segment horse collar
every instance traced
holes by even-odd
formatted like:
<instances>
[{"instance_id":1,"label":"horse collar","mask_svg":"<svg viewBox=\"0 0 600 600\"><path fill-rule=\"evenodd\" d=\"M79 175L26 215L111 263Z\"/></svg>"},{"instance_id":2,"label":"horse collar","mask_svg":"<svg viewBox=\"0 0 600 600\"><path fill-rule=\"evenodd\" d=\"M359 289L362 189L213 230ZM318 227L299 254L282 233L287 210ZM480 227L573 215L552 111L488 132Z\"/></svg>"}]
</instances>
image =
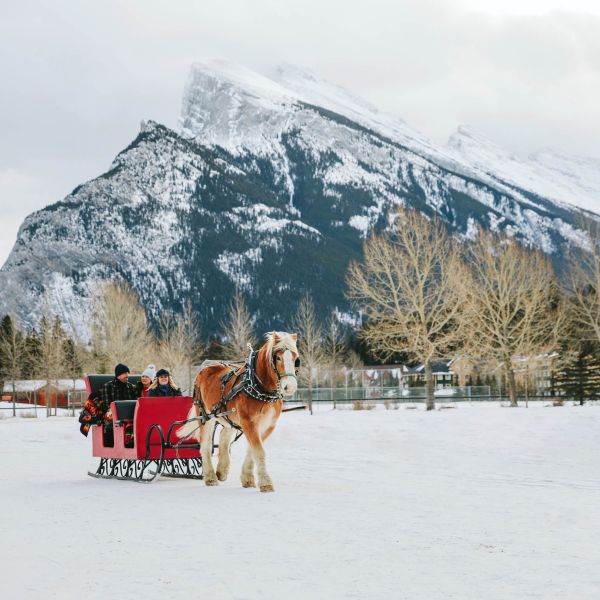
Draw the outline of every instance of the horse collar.
<instances>
[{"instance_id":1,"label":"horse collar","mask_svg":"<svg viewBox=\"0 0 600 600\"><path fill-rule=\"evenodd\" d=\"M250 347L250 352L247 360L245 376L242 384L243 390L246 394L255 399L264 402L275 402L282 399L283 397L278 385L277 389L273 391L266 390L264 385L256 371L256 359L259 351L253 351Z\"/></svg>"}]
</instances>

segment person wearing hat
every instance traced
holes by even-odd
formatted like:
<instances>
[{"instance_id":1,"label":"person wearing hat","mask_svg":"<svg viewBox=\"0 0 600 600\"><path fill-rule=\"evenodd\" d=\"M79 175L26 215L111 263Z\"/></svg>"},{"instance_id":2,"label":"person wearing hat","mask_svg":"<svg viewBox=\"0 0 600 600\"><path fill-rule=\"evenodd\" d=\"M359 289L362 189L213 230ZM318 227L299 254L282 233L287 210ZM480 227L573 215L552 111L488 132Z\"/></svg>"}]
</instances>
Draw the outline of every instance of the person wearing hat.
<instances>
[{"instance_id":1,"label":"person wearing hat","mask_svg":"<svg viewBox=\"0 0 600 600\"><path fill-rule=\"evenodd\" d=\"M152 397L181 396L182 394L181 390L177 387L170 375L169 371L163 368L156 373L156 379L148 391L148 396Z\"/></svg>"},{"instance_id":2,"label":"person wearing hat","mask_svg":"<svg viewBox=\"0 0 600 600\"><path fill-rule=\"evenodd\" d=\"M143 372L139 381L136 386L137 393L137 397L148 397L148 391L156 375L156 368L154 364L149 364Z\"/></svg>"},{"instance_id":3,"label":"person wearing hat","mask_svg":"<svg viewBox=\"0 0 600 600\"><path fill-rule=\"evenodd\" d=\"M137 399L137 393L136 386L128 381L130 370L125 364L118 364L115 368L115 378L102 386L99 391L100 401L100 408L104 417L105 429L112 427L112 414L110 410L110 403L116 400L124 400Z\"/></svg>"}]
</instances>

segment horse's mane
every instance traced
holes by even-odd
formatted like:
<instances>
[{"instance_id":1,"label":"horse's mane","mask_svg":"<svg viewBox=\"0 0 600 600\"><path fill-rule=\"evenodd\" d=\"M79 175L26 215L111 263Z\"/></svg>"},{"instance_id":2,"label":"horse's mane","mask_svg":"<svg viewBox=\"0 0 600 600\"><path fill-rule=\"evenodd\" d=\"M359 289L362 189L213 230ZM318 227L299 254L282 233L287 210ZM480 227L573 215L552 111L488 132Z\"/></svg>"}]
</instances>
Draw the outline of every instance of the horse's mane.
<instances>
[{"instance_id":1,"label":"horse's mane","mask_svg":"<svg viewBox=\"0 0 600 600\"><path fill-rule=\"evenodd\" d=\"M273 331L266 334L267 344L267 355L272 356L273 351L285 350L289 350L297 354L298 352L296 342L290 333ZM274 341L277 337L277 342Z\"/></svg>"}]
</instances>

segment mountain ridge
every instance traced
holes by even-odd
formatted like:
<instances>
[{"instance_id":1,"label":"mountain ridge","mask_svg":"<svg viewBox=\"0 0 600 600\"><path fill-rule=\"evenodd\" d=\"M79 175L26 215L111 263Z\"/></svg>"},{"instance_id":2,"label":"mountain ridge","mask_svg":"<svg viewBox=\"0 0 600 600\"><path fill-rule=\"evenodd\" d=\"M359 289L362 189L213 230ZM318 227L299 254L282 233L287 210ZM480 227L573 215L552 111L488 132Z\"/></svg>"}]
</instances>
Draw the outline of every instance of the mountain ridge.
<instances>
[{"instance_id":1,"label":"mountain ridge","mask_svg":"<svg viewBox=\"0 0 600 600\"><path fill-rule=\"evenodd\" d=\"M20 229L17 242L0 273L0 285L6 292L0 302L0 312L15 312L30 326L38 319L43 301L50 302L69 327L85 337L94 293L100 281L117 275L132 283L155 323L164 310L179 310L188 299L200 315L205 335L216 333L236 286L243 291L260 330L288 326L299 298L306 290L312 294L321 317L335 309L347 323L356 319L344 296L344 278L349 260L360 257L362 242L370 232L391 228L397 208L406 205L442 218L456 234L468 239L478 227L506 232L551 255L558 266L567 248L584 248L587 241L578 221L591 217L586 212L526 188L502 171L485 173L486 164L469 166L467 158L453 159L446 151L430 152L427 143L414 136L408 142L422 153L396 140L410 130L398 121L400 129L388 136L365 125L368 118L354 120L330 108L341 93L338 88L323 88L329 108L308 103L309 93L286 88L261 76L256 83L252 70L227 67L221 77L215 66L205 69L195 63L185 86L179 132L150 120L142 122L137 138L117 155L105 173L77 187L64 199L28 216ZM344 98L347 110L357 111L360 107L353 98ZM278 74L290 85L290 67Z\"/></svg>"}]
</instances>

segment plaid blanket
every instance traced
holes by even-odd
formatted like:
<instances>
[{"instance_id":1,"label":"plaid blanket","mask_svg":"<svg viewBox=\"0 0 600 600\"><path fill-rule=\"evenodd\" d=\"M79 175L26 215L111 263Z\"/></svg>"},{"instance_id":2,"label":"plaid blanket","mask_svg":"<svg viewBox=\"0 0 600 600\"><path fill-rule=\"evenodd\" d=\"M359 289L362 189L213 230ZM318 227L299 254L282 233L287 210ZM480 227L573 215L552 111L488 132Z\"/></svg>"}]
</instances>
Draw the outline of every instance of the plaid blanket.
<instances>
[{"instance_id":1,"label":"plaid blanket","mask_svg":"<svg viewBox=\"0 0 600 600\"><path fill-rule=\"evenodd\" d=\"M104 421L103 414L101 407L101 397L97 394L90 394L83 407L79 417L80 431L83 435L87 437L91 425L102 423Z\"/></svg>"}]
</instances>

